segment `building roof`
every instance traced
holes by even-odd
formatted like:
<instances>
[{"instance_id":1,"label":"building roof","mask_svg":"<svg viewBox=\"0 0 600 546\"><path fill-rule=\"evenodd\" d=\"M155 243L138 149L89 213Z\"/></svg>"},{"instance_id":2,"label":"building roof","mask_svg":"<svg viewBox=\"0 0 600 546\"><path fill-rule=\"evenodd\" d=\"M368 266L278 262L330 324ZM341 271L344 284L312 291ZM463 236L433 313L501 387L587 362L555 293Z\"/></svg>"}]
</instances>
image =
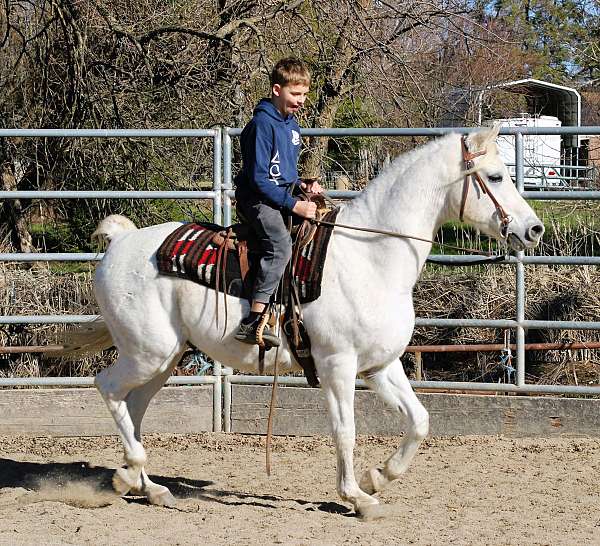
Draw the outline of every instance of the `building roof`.
<instances>
[{"instance_id":1,"label":"building roof","mask_svg":"<svg viewBox=\"0 0 600 546\"><path fill-rule=\"evenodd\" d=\"M554 116L560 120L563 127L579 127L581 123L581 96L576 89L531 78L488 85L483 88L466 88L450 87L447 91L448 107L442 112L440 121L443 126L453 127L465 125L469 119L474 120L481 124L483 120L485 103L484 96L496 90L523 95L527 105L527 114L534 116ZM579 140L577 136L564 136L563 140L567 146L578 146Z\"/></svg>"},{"instance_id":2,"label":"building roof","mask_svg":"<svg viewBox=\"0 0 600 546\"><path fill-rule=\"evenodd\" d=\"M581 96L576 89L531 78L490 85L485 90L502 89L513 93L525 95L529 109L530 114L554 116L561 120L563 126L579 127L581 123Z\"/></svg>"}]
</instances>

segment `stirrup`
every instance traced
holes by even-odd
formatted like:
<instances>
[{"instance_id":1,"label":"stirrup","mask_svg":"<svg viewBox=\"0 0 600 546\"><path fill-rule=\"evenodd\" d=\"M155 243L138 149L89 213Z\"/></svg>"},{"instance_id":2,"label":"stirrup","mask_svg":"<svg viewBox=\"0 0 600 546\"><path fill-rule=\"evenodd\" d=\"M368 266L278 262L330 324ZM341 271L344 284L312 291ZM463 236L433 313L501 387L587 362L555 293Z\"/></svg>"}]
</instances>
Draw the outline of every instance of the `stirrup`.
<instances>
[{"instance_id":1,"label":"stirrup","mask_svg":"<svg viewBox=\"0 0 600 546\"><path fill-rule=\"evenodd\" d=\"M281 342L279 337L272 333L271 329L269 328L268 323L271 314L269 310L265 310L261 315L256 328L256 343L261 347L279 347Z\"/></svg>"},{"instance_id":2,"label":"stirrup","mask_svg":"<svg viewBox=\"0 0 600 546\"><path fill-rule=\"evenodd\" d=\"M278 346L281 344L279 337L273 334L267 323L269 317L268 313L265 313L257 320L250 324L240 323L238 330L235 335L235 339L248 344L258 345L267 349Z\"/></svg>"}]
</instances>

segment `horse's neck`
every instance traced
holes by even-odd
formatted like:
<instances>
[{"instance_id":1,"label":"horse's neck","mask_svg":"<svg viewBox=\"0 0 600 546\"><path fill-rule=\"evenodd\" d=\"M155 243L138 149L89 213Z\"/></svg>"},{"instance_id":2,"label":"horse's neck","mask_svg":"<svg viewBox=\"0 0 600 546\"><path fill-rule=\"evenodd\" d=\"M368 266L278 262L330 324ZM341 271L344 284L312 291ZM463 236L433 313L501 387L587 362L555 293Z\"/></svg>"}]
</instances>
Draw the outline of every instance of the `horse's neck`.
<instances>
[{"instance_id":1,"label":"horse's neck","mask_svg":"<svg viewBox=\"0 0 600 546\"><path fill-rule=\"evenodd\" d=\"M336 222L391 231L406 235L432 240L440 226L450 215L448 208L448 193L458 173L453 173L451 154L449 158L436 156L428 158L426 146L419 154L393 165L382 175L372 182L373 185L340 212ZM363 238L354 238L354 244L365 259L369 259L378 275L397 279L397 268L402 268L404 281L408 287L415 283L431 249L431 243L405 238L374 236L367 241ZM447 145L435 150L435 154L443 154ZM406 267L412 263L416 267Z\"/></svg>"}]
</instances>

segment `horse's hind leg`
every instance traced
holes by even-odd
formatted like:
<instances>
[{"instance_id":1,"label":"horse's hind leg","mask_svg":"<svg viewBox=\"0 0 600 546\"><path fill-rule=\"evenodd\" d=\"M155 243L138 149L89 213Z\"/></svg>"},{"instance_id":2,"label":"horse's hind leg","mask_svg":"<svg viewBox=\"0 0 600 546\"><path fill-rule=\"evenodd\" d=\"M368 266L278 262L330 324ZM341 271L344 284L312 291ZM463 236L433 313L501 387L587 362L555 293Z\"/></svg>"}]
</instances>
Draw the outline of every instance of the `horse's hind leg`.
<instances>
[{"instance_id":1,"label":"horse's hind leg","mask_svg":"<svg viewBox=\"0 0 600 546\"><path fill-rule=\"evenodd\" d=\"M359 484L364 491L372 494L383 489L391 482L399 478L406 470L417 451L419 446L428 433L429 429L429 415L415 394L406 376L400 361L396 360L390 365L365 379L369 387L374 390L386 403L402 412L406 419L406 430L398 448L387 460L382 468L374 467L365 472Z\"/></svg>"},{"instance_id":2,"label":"horse's hind leg","mask_svg":"<svg viewBox=\"0 0 600 546\"><path fill-rule=\"evenodd\" d=\"M113 479L114 490L123 495L132 489L136 491L144 491L143 467L146 462L146 454L141 442L140 429L141 419L150 400L166 379L175 361L175 357L181 354L181 345L180 344L166 357L161 358L146 356L143 364L132 358L121 354L115 363L103 370L97 375L95 383L115 421L124 446L124 457L127 467L117 471ZM136 415L137 427L134 422L130 411L131 407ZM138 389L137 394L132 394L129 404L126 398ZM152 385L145 389L148 384Z\"/></svg>"},{"instance_id":3,"label":"horse's hind leg","mask_svg":"<svg viewBox=\"0 0 600 546\"><path fill-rule=\"evenodd\" d=\"M134 435L136 440L141 443L141 424L146 411L151 400L161 388L169 377L180 358L182 353L174 357L169 368L144 385L135 388L130 391L126 398L126 404L134 426ZM151 504L166 506L173 506L176 501L170 492L167 487L152 482L142 466L141 473L141 489L131 491L146 496ZM119 490L127 487L128 469L124 468L117 470L113 482Z\"/></svg>"}]
</instances>

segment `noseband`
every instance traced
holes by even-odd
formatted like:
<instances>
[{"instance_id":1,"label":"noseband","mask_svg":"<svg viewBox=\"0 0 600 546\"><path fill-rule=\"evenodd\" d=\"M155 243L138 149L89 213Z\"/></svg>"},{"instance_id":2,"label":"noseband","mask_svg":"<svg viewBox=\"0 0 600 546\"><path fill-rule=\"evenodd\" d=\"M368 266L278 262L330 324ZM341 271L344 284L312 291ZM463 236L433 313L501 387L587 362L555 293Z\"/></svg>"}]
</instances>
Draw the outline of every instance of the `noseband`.
<instances>
[{"instance_id":1,"label":"noseband","mask_svg":"<svg viewBox=\"0 0 600 546\"><path fill-rule=\"evenodd\" d=\"M462 222L470 184L470 178L473 177L479 185L480 189L484 194L488 195L495 207L501 222L501 234L505 239L508 235L508 226L512 219L505 211L499 203L477 171L465 175L464 179L459 217ZM486 153L485 150L472 153L468 150L466 143L466 135L461 138L462 151L464 166L466 171L473 169L474 165L473 159Z\"/></svg>"}]
</instances>

